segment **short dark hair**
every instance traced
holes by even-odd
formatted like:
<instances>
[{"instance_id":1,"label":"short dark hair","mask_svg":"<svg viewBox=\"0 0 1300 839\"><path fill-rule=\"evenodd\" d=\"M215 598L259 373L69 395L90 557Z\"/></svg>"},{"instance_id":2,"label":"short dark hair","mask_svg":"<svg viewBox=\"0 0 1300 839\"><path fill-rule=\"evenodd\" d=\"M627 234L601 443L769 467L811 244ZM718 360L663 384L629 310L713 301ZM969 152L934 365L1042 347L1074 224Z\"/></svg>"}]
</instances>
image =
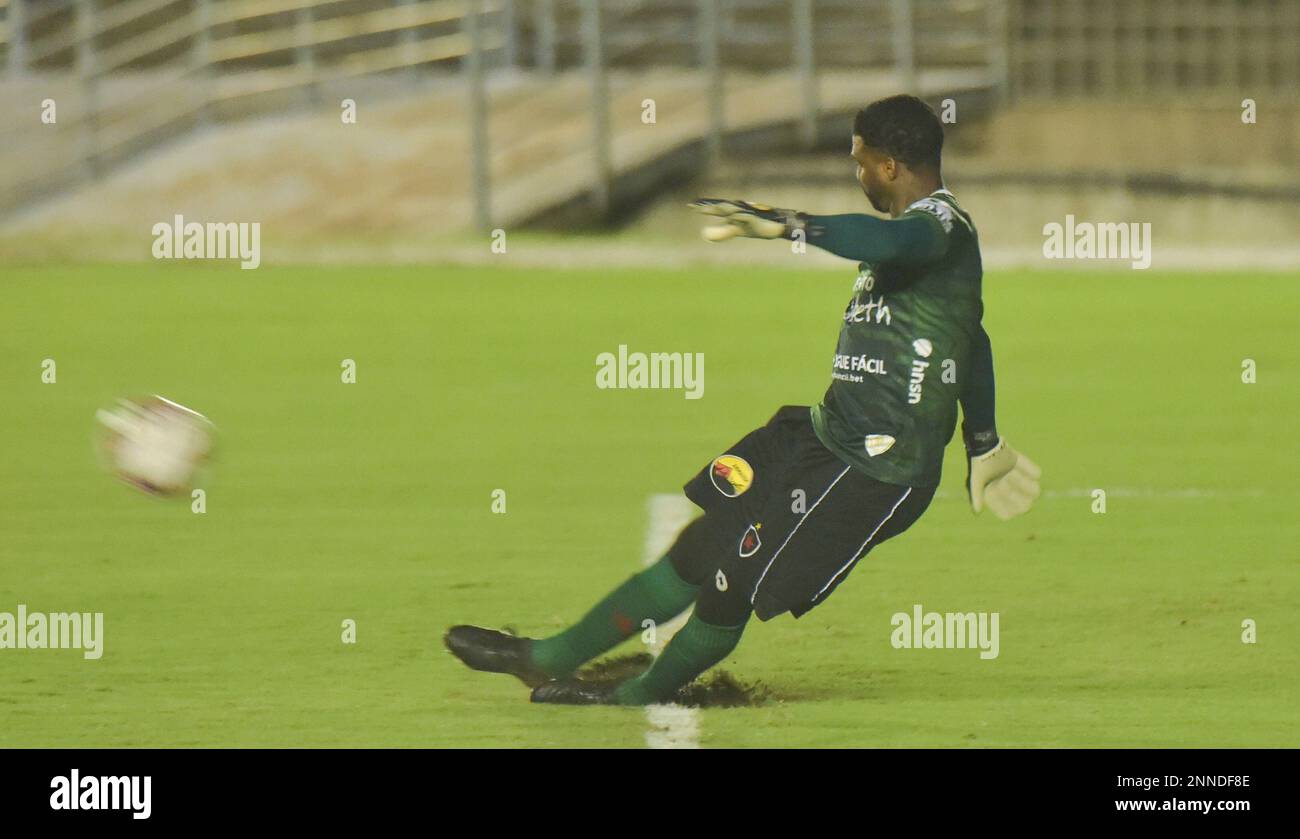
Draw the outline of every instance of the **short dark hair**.
<instances>
[{"instance_id":1,"label":"short dark hair","mask_svg":"<svg viewBox=\"0 0 1300 839\"><path fill-rule=\"evenodd\" d=\"M913 168L922 167L939 168L944 137L942 125L936 113L922 100L914 96L903 94L880 99L859 110L854 119L853 134L862 138L866 146L889 155Z\"/></svg>"}]
</instances>

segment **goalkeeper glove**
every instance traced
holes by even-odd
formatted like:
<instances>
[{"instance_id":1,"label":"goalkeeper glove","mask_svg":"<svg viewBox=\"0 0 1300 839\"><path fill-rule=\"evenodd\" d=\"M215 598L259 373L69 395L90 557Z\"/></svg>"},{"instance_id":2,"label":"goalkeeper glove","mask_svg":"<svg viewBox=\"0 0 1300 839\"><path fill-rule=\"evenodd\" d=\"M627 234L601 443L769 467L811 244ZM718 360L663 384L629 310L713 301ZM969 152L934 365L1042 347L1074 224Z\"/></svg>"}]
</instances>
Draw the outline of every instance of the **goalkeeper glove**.
<instances>
[{"instance_id":1,"label":"goalkeeper glove","mask_svg":"<svg viewBox=\"0 0 1300 839\"><path fill-rule=\"evenodd\" d=\"M766 205L727 199L700 198L691 203L690 207L715 219L701 232L707 241L718 242L740 236L764 239L789 238L795 230L805 230L806 218L794 210L773 208Z\"/></svg>"},{"instance_id":2,"label":"goalkeeper glove","mask_svg":"<svg viewBox=\"0 0 1300 839\"><path fill-rule=\"evenodd\" d=\"M1040 493L1039 479L1042 470L1026 457L1013 449L999 436L996 446L986 452L976 455L968 455L968 471L967 487L974 512L979 513L987 506L999 519L1008 520L1028 511Z\"/></svg>"}]
</instances>

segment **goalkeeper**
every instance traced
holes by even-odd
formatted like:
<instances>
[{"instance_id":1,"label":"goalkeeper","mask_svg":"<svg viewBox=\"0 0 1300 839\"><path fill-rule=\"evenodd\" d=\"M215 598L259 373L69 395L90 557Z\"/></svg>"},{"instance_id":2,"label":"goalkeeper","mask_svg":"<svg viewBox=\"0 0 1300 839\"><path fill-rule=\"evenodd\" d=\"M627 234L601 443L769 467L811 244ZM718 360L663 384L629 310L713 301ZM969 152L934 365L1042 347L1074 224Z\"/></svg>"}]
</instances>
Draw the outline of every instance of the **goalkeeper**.
<instances>
[{"instance_id":1,"label":"goalkeeper","mask_svg":"<svg viewBox=\"0 0 1300 839\"><path fill-rule=\"evenodd\" d=\"M718 456L685 485L685 494L705 512L684 528L664 557L608 594L574 625L551 638L528 639L474 626L454 626L444 638L449 649L473 669L513 674L532 687L533 702L639 705L673 701L680 689L734 650L752 614L764 621L788 612L797 618L824 601L873 547L903 532L923 514L939 485L943 451L955 431L958 403L968 461L967 489L973 509L1007 519L1028 511L1038 494L1039 468L1001 439L995 426L993 364L989 339L982 326L981 259L976 229L941 177L942 125L933 111L915 96L894 96L870 104L855 116L851 151L858 181L871 205L890 220L859 214L819 216L736 201L703 198L691 205L710 219L703 235L714 242L737 237L802 240L860 264L839 331L828 391L816 407L787 406ZM618 684L583 681L572 675L584 664L640 630L643 621L666 622L694 605L692 615L645 673Z\"/></svg>"}]
</instances>

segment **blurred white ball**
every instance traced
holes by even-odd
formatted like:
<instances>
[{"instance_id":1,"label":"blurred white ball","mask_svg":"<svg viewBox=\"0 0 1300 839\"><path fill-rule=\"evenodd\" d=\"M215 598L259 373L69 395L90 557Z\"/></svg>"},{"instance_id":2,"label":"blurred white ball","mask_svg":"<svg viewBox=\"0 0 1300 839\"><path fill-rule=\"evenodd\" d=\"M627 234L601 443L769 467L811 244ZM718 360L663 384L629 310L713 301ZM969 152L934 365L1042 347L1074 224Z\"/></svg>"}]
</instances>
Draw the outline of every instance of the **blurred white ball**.
<instances>
[{"instance_id":1,"label":"blurred white ball","mask_svg":"<svg viewBox=\"0 0 1300 839\"><path fill-rule=\"evenodd\" d=\"M183 493L191 487L196 471L209 455L213 446L214 426L205 416L161 396L120 399L116 408L97 411L97 419L104 430L103 451L109 469L125 482L149 494L166 496Z\"/></svg>"}]
</instances>

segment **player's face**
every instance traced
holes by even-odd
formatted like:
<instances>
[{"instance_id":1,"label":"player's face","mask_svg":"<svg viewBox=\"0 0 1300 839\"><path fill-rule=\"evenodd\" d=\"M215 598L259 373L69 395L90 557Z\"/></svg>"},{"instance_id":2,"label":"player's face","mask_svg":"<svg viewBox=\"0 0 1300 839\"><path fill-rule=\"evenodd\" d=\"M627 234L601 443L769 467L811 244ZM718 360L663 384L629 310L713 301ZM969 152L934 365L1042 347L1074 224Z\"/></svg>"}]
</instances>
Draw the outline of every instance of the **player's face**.
<instances>
[{"instance_id":1,"label":"player's face","mask_svg":"<svg viewBox=\"0 0 1300 839\"><path fill-rule=\"evenodd\" d=\"M851 156L857 164L856 174L859 185L875 210L888 213L890 205L888 194L888 186L896 172L894 159L865 146L860 136L853 135Z\"/></svg>"}]
</instances>

